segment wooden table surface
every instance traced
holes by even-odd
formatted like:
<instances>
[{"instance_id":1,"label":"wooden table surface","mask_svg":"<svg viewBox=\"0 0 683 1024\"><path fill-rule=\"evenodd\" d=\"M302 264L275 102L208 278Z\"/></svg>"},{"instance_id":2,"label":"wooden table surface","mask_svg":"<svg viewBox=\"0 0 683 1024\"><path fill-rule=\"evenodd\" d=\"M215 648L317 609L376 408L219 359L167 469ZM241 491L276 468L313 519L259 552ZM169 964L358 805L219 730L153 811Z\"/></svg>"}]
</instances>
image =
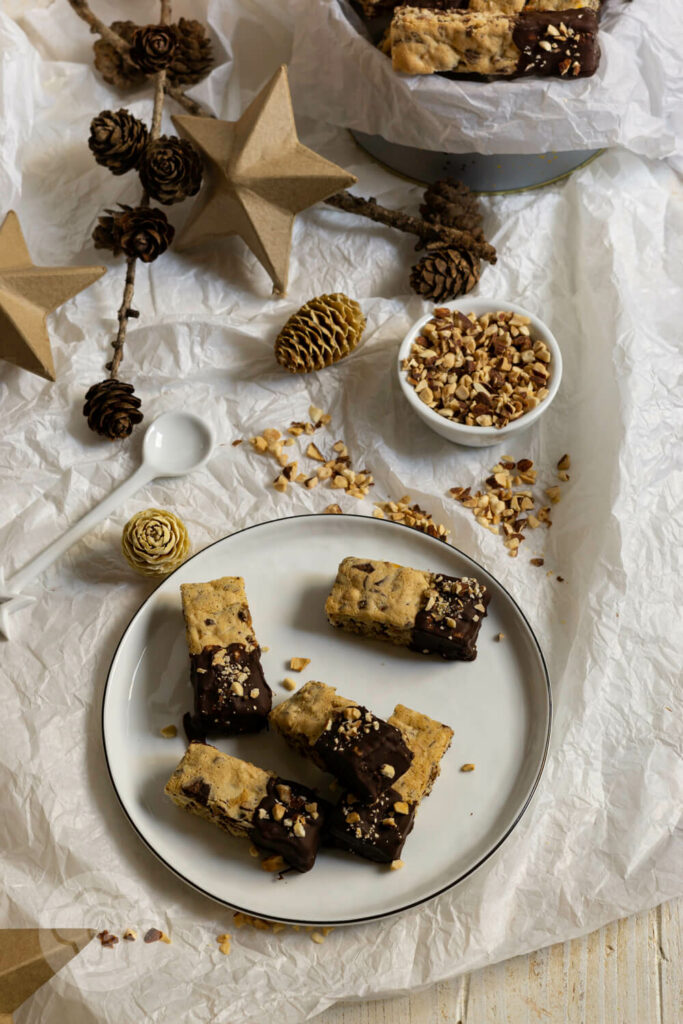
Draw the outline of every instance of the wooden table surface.
<instances>
[{"instance_id":1,"label":"wooden table surface","mask_svg":"<svg viewBox=\"0 0 683 1024\"><path fill-rule=\"evenodd\" d=\"M540 1024L683 1024L683 985L681 924L683 920L683 898L604 927L583 938L559 944L482 969L404 997L339 1004L315 1018L315 1024Z\"/></svg>"}]
</instances>

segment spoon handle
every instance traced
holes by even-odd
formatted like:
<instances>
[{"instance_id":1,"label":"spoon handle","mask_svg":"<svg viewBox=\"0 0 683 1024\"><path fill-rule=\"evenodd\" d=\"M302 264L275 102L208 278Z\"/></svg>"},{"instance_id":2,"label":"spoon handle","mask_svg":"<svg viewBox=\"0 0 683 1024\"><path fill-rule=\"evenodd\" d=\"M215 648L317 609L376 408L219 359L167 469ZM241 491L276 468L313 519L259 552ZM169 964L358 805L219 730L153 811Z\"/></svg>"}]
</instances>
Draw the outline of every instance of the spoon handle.
<instances>
[{"instance_id":1,"label":"spoon handle","mask_svg":"<svg viewBox=\"0 0 683 1024\"><path fill-rule=\"evenodd\" d=\"M129 478L117 487L96 506L84 515L80 520L54 541L16 573L8 581L11 588L18 592L45 569L73 544L80 539L95 525L110 514L116 507L137 490L154 478L154 471L143 463Z\"/></svg>"}]
</instances>

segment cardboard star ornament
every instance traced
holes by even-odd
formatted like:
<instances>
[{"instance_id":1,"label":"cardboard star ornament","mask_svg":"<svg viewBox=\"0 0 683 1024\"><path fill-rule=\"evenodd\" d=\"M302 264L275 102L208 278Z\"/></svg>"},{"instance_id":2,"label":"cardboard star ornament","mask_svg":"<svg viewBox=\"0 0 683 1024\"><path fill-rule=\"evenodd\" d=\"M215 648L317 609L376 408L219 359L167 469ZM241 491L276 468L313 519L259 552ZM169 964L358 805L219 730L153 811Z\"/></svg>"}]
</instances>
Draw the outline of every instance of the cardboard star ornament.
<instances>
[{"instance_id":1,"label":"cardboard star ornament","mask_svg":"<svg viewBox=\"0 0 683 1024\"><path fill-rule=\"evenodd\" d=\"M187 225L176 244L176 249L186 249L201 243L236 234L244 240L271 278L276 292L282 294L286 291L292 231L296 214L354 183L357 178L308 148L298 140L285 66L282 66L236 122L196 116L174 116L172 120L177 130L200 150L208 167L208 186L192 211Z\"/></svg>"},{"instance_id":2,"label":"cardboard star ornament","mask_svg":"<svg viewBox=\"0 0 683 1024\"><path fill-rule=\"evenodd\" d=\"M47 315L100 278L107 271L104 266L70 267L43 267L34 265L29 254L17 215L10 210L0 228L0 358L49 380L55 381L55 371L46 323Z\"/></svg>"},{"instance_id":3,"label":"cardboard star ornament","mask_svg":"<svg viewBox=\"0 0 683 1024\"><path fill-rule=\"evenodd\" d=\"M13 1014L30 996L73 958L91 939L96 932L88 929L2 929L0 933L0 1024L13 1024Z\"/></svg>"}]
</instances>

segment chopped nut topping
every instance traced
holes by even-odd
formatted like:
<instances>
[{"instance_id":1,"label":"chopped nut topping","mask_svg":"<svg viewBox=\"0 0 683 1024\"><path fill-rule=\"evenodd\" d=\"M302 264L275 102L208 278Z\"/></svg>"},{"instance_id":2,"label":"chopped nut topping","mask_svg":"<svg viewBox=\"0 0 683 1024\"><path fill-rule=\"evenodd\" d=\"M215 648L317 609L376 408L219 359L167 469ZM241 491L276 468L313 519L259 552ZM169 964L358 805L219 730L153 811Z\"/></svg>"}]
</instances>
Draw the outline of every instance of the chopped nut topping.
<instances>
[{"instance_id":1,"label":"chopped nut topping","mask_svg":"<svg viewBox=\"0 0 683 1024\"><path fill-rule=\"evenodd\" d=\"M160 733L164 738L174 738L177 734L177 727L173 724L171 724L161 728Z\"/></svg>"},{"instance_id":2,"label":"chopped nut topping","mask_svg":"<svg viewBox=\"0 0 683 1024\"><path fill-rule=\"evenodd\" d=\"M354 824L360 822L360 816L357 812L353 811L346 815L345 820L349 824Z\"/></svg>"},{"instance_id":3,"label":"chopped nut topping","mask_svg":"<svg viewBox=\"0 0 683 1024\"><path fill-rule=\"evenodd\" d=\"M275 821L279 821L282 820L285 814L285 809L283 805L276 802L272 810L272 816Z\"/></svg>"},{"instance_id":4,"label":"chopped nut topping","mask_svg":"<svg viewBox=\"0 0 683 1024\"><path fill-rule=\"evenodd\" d=\"M275 786L279 798L285 803L289 803L292 798L291 788L287 785L282 783Z\"/></svg>"},{"instance_id":5,"label":"chopped nut topping","mask_svg":"<svg viewBox=\"0 0 683 1024\"><path fill-rule=\"evenodd\" d=\"M475 765L472 763L466 763L461 765L460 772L470 772L475 770Z\"/></svg>"},{"instance_id":6,"label":"chopped nut topping","mask_svg":"<svg viewBox=\"0 0 683 1024\"><path fill-rule=\"evenodd\" d=\"M394 813L403 814L409 814L409 805L404 801L396 801L393 805Z\"/></svg>"},{"instance_id":7,"label":"chopped nut topping","mask_svg":"<svg viewBox=\"0 0 683 1024\"><path fill-rule=\"evenodd\" d=\"M300 820L296 820L294 824L293 829L295 835L300 838L304 838L306 834L306 831L304 826Z\"/></svg>"},{"instance_id":8,"label":"chopped nut topping","mask_svg":"<svg viewBox=\"0 0 683 1024\"><path fill-rule=\"evenodd\" d=\"M311 659L298 657L294 657L290 659L290 669L295 671L300 672L310 664Z\"/></svg>"},{"instance_id":9,"label":"chopped nut topping","mask_svg":"<svg viewBox=\"0 0 683 1024\"><path fill-rule=\"evenodd\" d=\"M236 680L235 679L231 684L230 690L238 696L244 696L244 689L242 683Z\"/></svg>"},{"instance_id":10,"label":"chopped nut topping","mask_svg":"<svg viewBox=\"0 0 683 1024\"><path fill-rule=\"evenodd\" d=\"M380 766L380 770L381 774L388 778L394 778L395 774L395 768L390 764L386 763Z\"/></svg>"}]
</instances>

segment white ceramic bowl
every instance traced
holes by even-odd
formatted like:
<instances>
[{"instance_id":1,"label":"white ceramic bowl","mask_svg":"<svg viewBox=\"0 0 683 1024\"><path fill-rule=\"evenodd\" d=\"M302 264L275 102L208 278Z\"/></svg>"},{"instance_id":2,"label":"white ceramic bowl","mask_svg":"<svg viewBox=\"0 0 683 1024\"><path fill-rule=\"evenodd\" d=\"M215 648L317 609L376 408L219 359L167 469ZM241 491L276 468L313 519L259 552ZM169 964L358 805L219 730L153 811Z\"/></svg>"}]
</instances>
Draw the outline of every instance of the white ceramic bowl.
<instances>
[{"instance_id":1,"label":"white ceramic bowl","mask_svg":"<svg viewBox=\"0 0 683 1024\"><path fill-rule=\"evenodd\" d=\"M526 430L549 408L558 390L562 374L562 359L559 346L553 334L544 322L522 307L506 300L481 298L463 299L442 303L434 307L457 310L466 315L473 313L477 316L500 311L510 311L529 318L532 339L542 339L547 345L551 353L549 395L533 409L501 428L472 426L453 421L441 416L422 402L412 386L406 381L406 372L400 368L403 360L408 357L414 341L420 334L425 324L432 319L433 313L424 316L411 327L401 344L398 355L397 370L401 388L408 402L416 413L432 430L452 442L471 447L484 447L493 445Z\"/></svg>"}]
</instances>

